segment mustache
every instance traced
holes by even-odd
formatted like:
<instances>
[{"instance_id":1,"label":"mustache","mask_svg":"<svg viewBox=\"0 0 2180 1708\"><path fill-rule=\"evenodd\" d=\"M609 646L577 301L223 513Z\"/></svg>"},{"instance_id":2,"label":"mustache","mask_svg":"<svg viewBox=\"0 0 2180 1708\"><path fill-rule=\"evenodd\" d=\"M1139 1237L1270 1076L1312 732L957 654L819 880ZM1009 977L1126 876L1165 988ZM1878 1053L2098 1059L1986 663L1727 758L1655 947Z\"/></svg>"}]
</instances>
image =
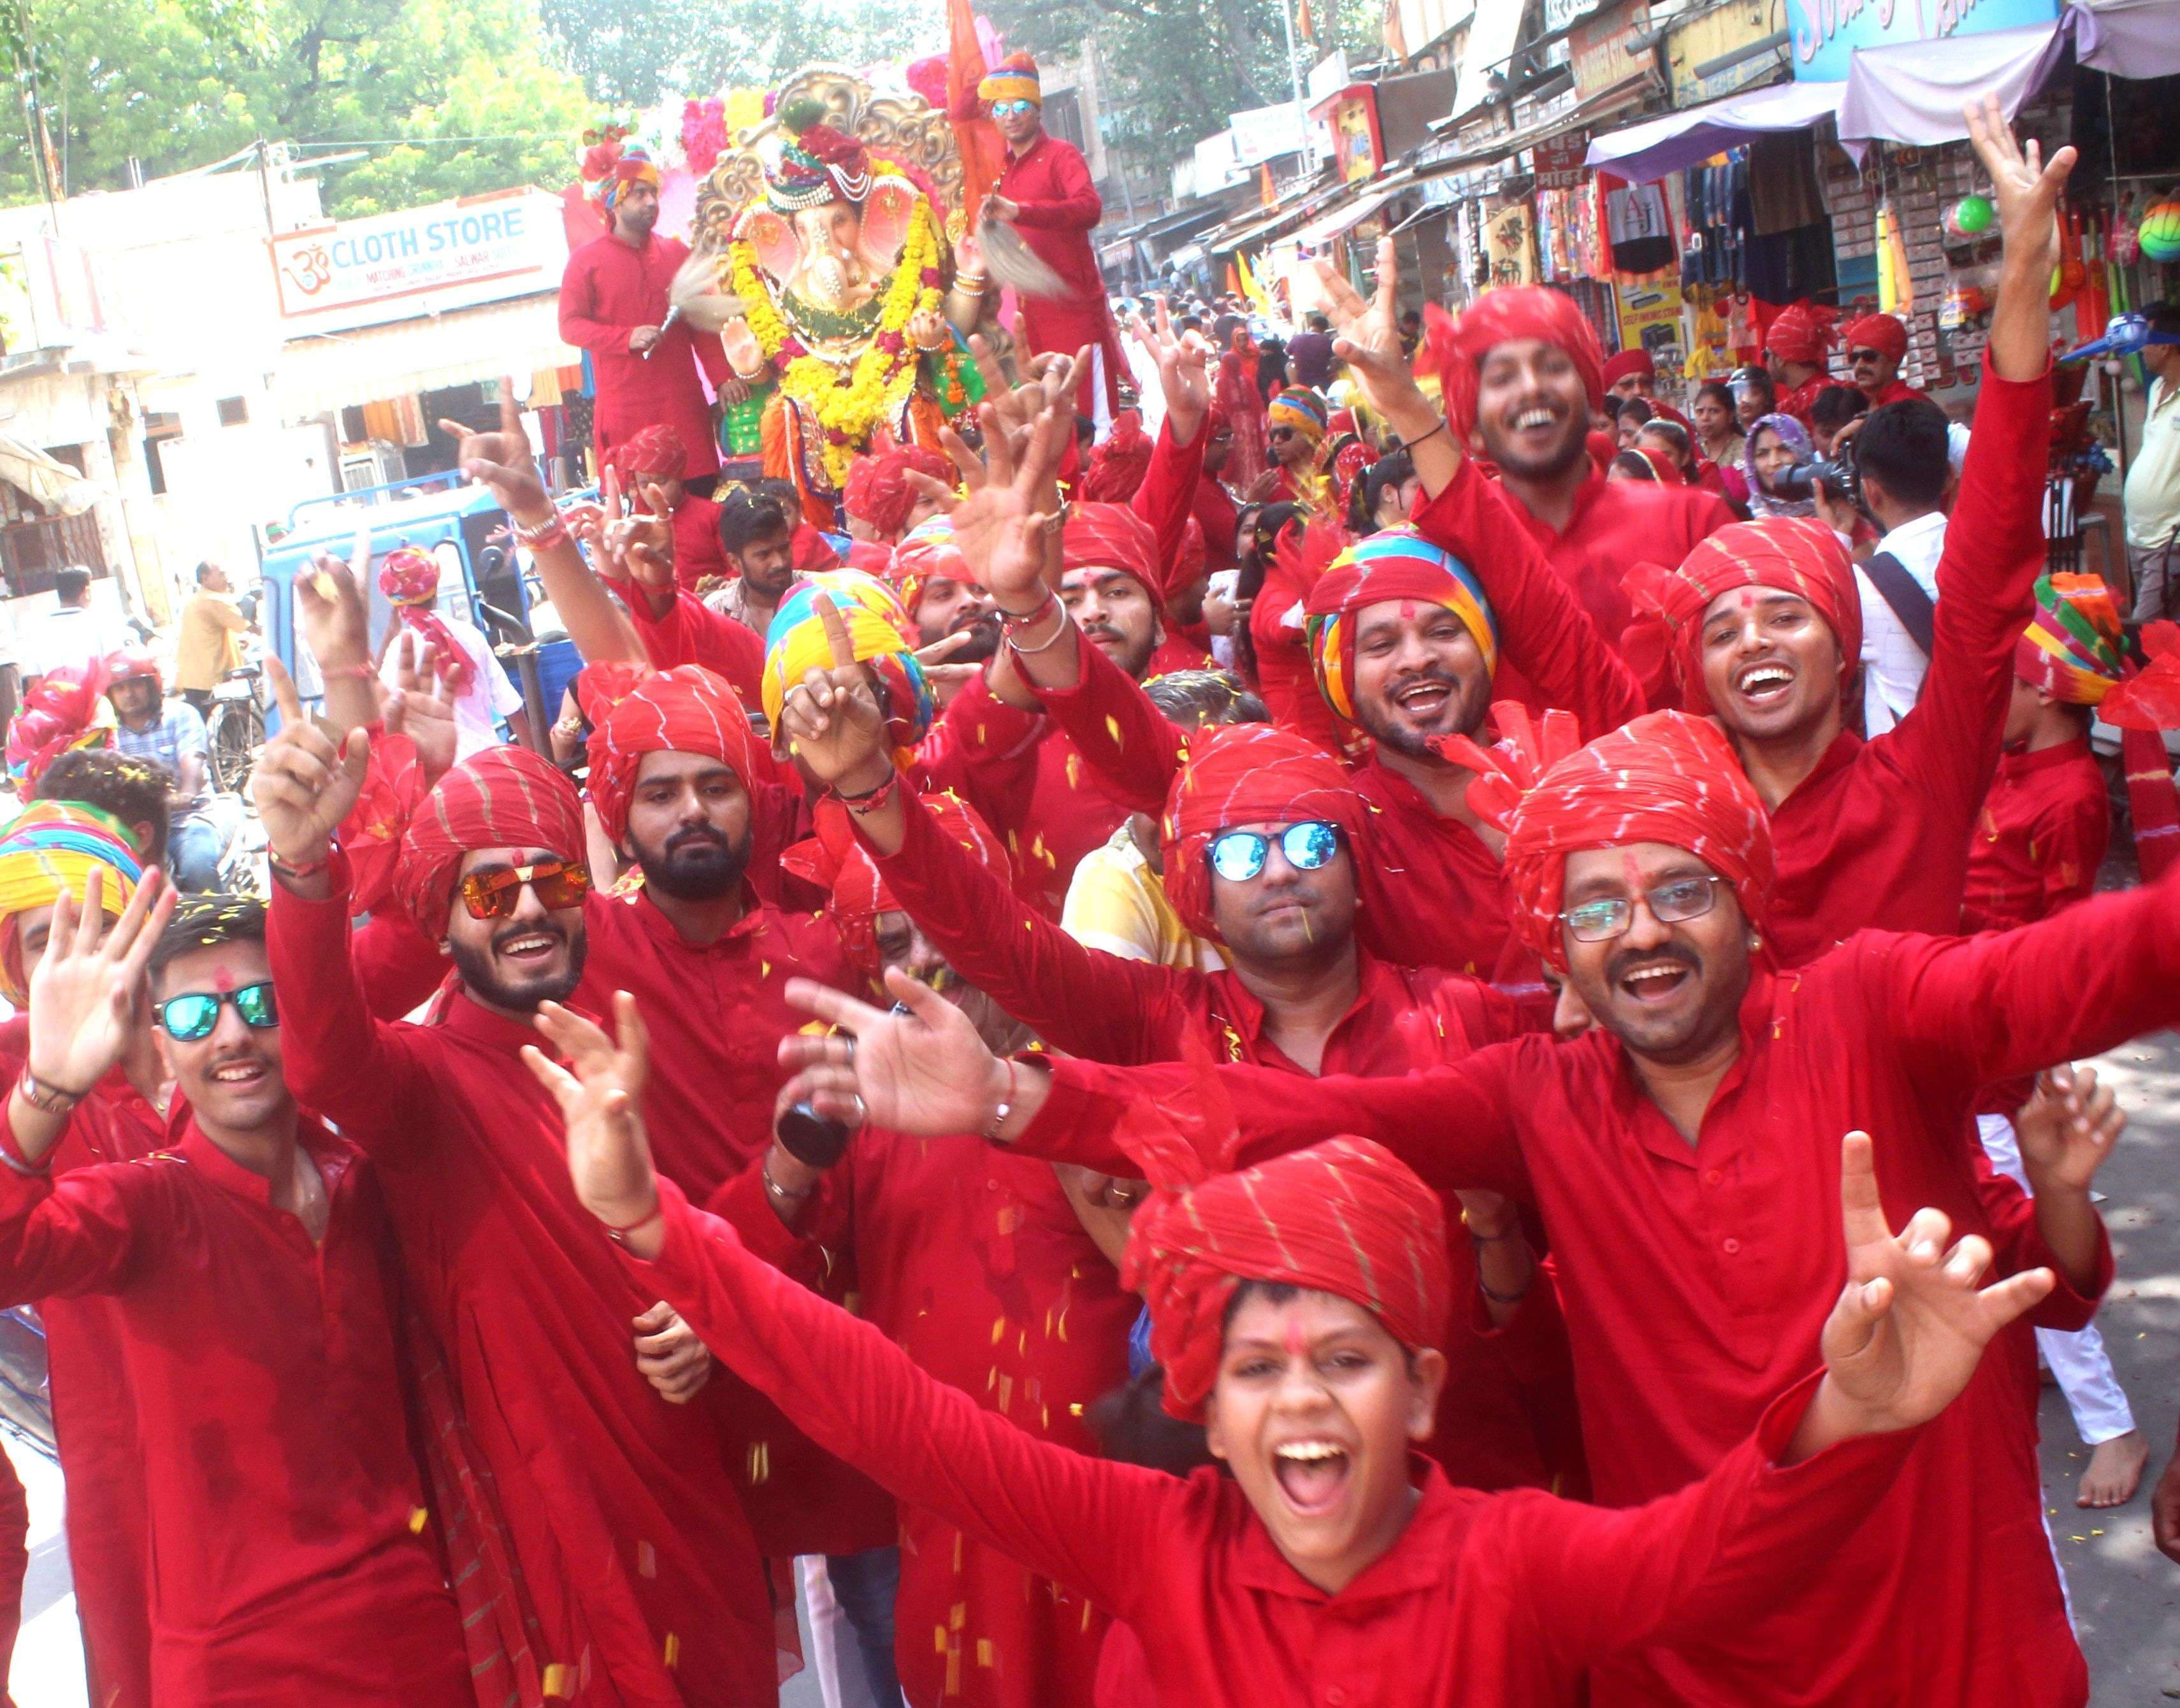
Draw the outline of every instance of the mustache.
<instances>
[{"instance_id":1,"label":"mustache","mask_svg":"<svg viewBox=\"0 0 2180 1708\"><path fill-rule=\"evenodd\" d=\"M1692 976L1701 975L1703 962L1693 952L1677 943L1669 943L1661 948L1641 951L1623 951L1615 955L1608 966L1607 983L1616 985L1638 965L1654 964L1660 961L1671 961L1683 967Z\"/></svg>"},{"instance_id":2,"label":"mustache","mask_svg":"<svg viewBox=\"0 0 2180 1708\"><path fill-rule=\"evenodd\" d=\"M1084 637L1093 640L1103 639L1120 641L1125 639L1120 630L1102 621L1082 624L1081 631Z\"/></svg>"},{"instance_id":3,"label":"mustache","mask_svg":"<svg viewBox=\"0 0 2180 1708\"><path fill-rule=\"evenodd\" d=\"M685 827L669 836L663 845L664 851L669 853L694 843L704 843L723 848L731 848L731 843L724 834L708 824L701 824Z\"/></svg>"},{"instance_id":4,"label":"mustache","mask_svg":"<svg viewBox=\"0 0 2180 1708\"><path fill-rule=\"evenodd\" d=\"M520 936L545 935L556 938L564 946L568 941L567 932L557 925L548 923L512 925L494 933L491 940L491 948L497 953L505 943Z\"/></svg>"},{"instance_id":5,"label":"mustache","mask_svg":"<svg viewBox=\"0 0 2180 1708\"><path fill-rule=\"evenodd\" d=\"M966 634L969 638L948 656L946 662L951 663L984 662L996 655L1000 639L1000 627L996 617L980 615L972 620L957 625L953 633Z\"/></svg>"}]
</instances>

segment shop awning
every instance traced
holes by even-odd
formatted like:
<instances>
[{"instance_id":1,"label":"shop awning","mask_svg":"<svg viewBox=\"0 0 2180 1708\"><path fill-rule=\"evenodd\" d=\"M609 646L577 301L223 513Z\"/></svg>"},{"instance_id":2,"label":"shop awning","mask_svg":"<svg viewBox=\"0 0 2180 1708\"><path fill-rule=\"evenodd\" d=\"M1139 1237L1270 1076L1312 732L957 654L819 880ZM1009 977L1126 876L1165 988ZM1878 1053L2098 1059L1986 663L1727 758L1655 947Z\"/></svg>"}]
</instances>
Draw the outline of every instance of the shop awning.
<instances>
[{"instance_id":1,"label":"shop awning","mask_svg":"<svg viewBox=\"0 0 2180 1708\"><path fill-rule=\"evenodd\" d=\"M1292 234L1291 241L1301 247L1314 249L1331 243L1376 211L1401 192L1396 189L1370 191L1328 212Z\"/></svg>"},{"instance_id":2,"label":"shop awning","mask_svg":"<svg viewBox=\"0 0 2180 1708\"><path fill-rule=\"evenodd\" d=\"M428 391L577 364L581 353L561 342L558 331L557 293L548 294L341 333L290 340L279 351L274 390L284 411L292 417L389 400Z\"/></svg>"},{"instance_id":3,"label":"shop awning","mask_svg":"<svg viewBox=\"0 0 2180 1708\"><path fill-rule=\"evenodd\" d=\"M1632 182L1648 182L1698 163L1728 148L1745 145L1764 135L1807 129L1838 111L1846 84L1822 81L1775 84L1649 119L1592 140L1584 161L1591 168L1603 168Z\"/></svg>"},{"instance_id":4,"label":"shop awning","mask_svg":"<svg viewBox=\"0 0 2180 1708\"><path fill-rule=\"evenodd\" d=\"M34 499L46 509L71 517L91 510L108 488L39 448L0 431L0 480Z\"/></svg>"}]
</instances>

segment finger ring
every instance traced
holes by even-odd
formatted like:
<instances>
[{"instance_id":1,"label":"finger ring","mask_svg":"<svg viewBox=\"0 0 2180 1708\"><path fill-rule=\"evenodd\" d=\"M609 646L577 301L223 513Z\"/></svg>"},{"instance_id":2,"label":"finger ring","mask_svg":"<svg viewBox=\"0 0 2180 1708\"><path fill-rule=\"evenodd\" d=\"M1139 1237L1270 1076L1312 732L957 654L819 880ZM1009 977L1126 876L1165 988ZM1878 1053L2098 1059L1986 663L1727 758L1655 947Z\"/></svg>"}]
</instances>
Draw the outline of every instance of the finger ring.
<instances>
[{"instance_id":1,"label":"finger ring","mask_svg":"<svg viewBox=\"0 0 2180 1708\"><path fill-rule=\"evenodd\" d=\"M863 1099L857 1094L851 1094L856 1110L856 1114L854 1124L858 1129L867 1123L867 1109Z\"/></svg>"},{"instance_id":2,"label":"finger ring","mask_svg":"<svg viewBox=\"0 0 2180 1708\"><path fill-rule=\"evenodd\" d=\"M846 1053L844 1064L852 1067L856 1058L857 1039L853 1034L846 1035L845 1041Z\"/></svg>"}]
</instances>

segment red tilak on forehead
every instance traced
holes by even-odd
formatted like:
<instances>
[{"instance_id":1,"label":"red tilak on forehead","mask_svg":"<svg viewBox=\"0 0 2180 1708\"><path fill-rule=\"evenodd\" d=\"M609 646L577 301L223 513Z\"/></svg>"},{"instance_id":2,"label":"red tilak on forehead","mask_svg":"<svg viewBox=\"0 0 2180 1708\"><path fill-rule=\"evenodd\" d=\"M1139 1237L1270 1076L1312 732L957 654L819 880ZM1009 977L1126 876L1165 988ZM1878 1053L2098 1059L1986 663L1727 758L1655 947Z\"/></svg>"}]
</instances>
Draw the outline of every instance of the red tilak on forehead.
<instances>
[{"instance_id":1,"label":"red tilak on forehead","mask_svg":"<svg viewBox=\"0 0 2180 1708\"><path fill-rule=\"evenodd\" d=\"M1299 1359L1306 1356L1307 1348L1307 1340L1299 1321L1291 1317L1285 1325L1285 1346L1291 1359Z\"/></svg>"},{"instance_id":2,"label":"red tilak on forehead","mask_svg":"<svg viewBox=\"0 0 2180 1708\"><path fill-rule=\"evenodd\" d=\"M225 969L220 969L213 975L213 983L217 991L223 994L228 993L236 987L232 972Z\"/></svg>"},{"instance_id":3,"label":"red tilak on forehead","mask_svg":"<svg viewBox=\"0 0 2180 1708\"><path fill-rule=\"evenodd\" d=\"M1642 881L1638 865L1632 849L1621 849L1623 873L1631 898L1642 892Z\"/></svg>"},{"instance_id":4,"label":"red tilak on forehead","mask_svg":"<svg viewBox=\"0 0 2180 1708\"><path fill-rule=\"evenodd\" d=\"M1417 608L1415 601L1412 598L1404 598L1401 602L1401 615L1403 622L1410 622L1414 619Z\"/></svg>"}]
</instances>

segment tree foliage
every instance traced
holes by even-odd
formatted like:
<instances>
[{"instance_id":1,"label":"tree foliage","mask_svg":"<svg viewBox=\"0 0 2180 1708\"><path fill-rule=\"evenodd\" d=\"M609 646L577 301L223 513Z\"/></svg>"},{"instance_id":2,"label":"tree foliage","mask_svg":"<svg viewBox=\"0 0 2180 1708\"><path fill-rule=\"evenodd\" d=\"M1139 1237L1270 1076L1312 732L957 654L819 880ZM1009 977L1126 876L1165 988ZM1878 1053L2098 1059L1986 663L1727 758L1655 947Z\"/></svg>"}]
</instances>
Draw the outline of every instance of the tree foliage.
<instances>
[{"instance_id":1,"label":"tree foliage","mask_svg":"<svg viewBox=\"0 0 2180 1708\"><path fill-rule=\"evenodd\" d=\"M19 88L36 88L63 190L124 188L133 157L148 177L202 167L261 139L303 145L302 155L357 152L366 157L326 168L328 210L340 215L366 213L531 181L558 184L572 174L575 139L590 110L575 77L543 47L534 0L0 0L0 50L9 53ZM16 202L44 194L25 104L0 160L0 194Z\"/></svg>"},{"instance_id":2,"label":"tree foliage","mask_svg":"<svg viewBox=\"0 0 2180 1708\"><path fill-rule=\"evenodd\" d=\"M713 14L696 12L674 0L542 0L542 17L594 101L611 107L645 107L676 96L708 97L732 87L773 87L801 66L828 62L855 68L944 52L946 39L944 9L939 0L741 0Z\"/></svg>"}]
</instances>

